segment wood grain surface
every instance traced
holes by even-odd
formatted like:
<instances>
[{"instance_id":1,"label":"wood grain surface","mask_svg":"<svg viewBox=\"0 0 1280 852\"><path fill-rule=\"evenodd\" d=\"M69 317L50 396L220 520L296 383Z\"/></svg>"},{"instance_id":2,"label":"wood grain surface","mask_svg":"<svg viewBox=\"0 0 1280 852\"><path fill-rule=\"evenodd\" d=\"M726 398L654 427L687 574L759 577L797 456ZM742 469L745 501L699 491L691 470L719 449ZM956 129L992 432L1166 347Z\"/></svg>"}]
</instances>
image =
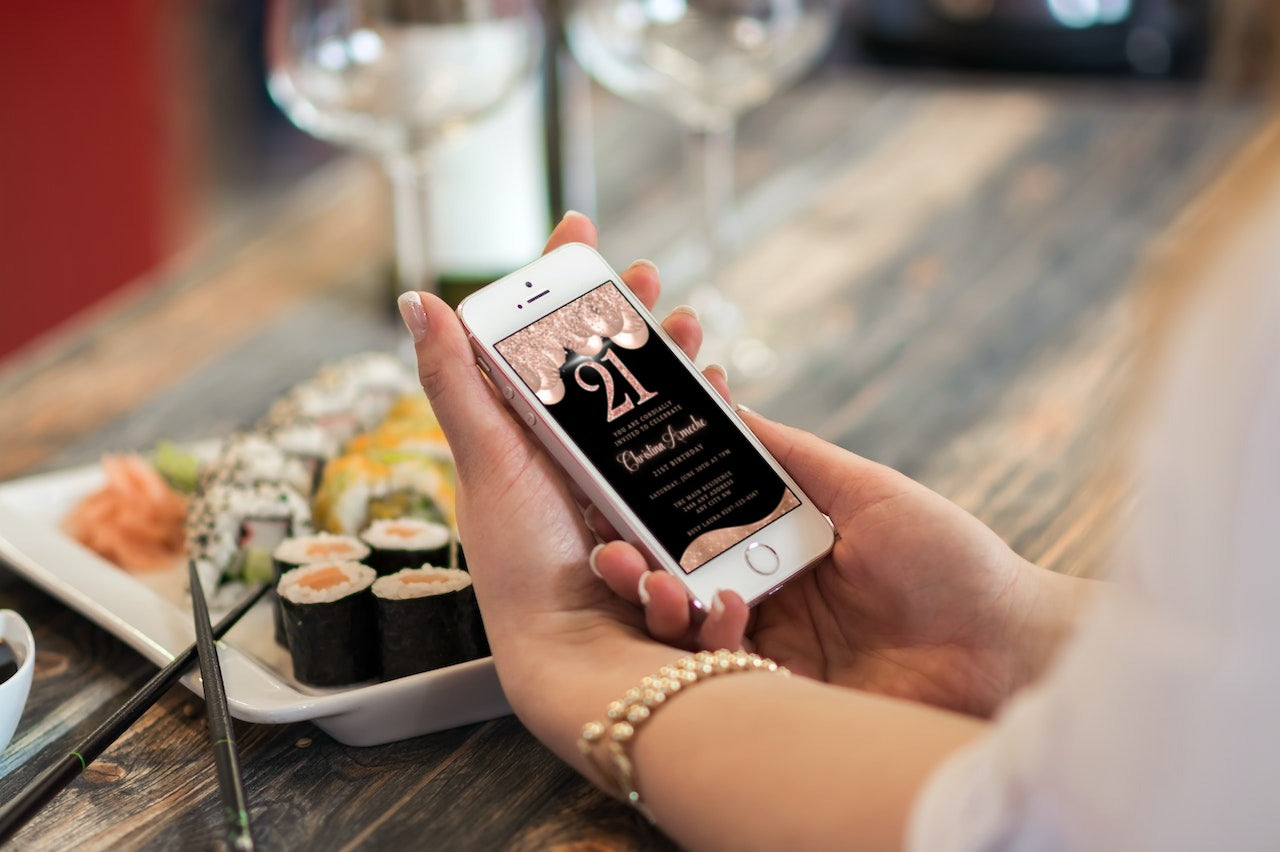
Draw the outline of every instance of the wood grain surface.
<instances>
[{"instance_id":1,"label":"wood grain surface","mask_svg":"<svg viewBox=\"0 0 1280 852\"><path fill-rule=\"evenodd\" d=\"M740 401L909 473L974 512L1027 556L1062 571L1102 575L1129 494L1120 411L1133 386L1139 296L1131 273L1150 243L1247 137L1257 117L1251 104L1218 104L1176 87L1106 81L1019 81L849 72L828 70L746 118L739 154L741 256L728 272L729 291L777 360L771 374L734 385ZM370 347L405 345L378 274L387 248L379 184L366 169L346 164L314 178L238 247L219 252L96 313L40 350L0 366L0 477L89 461L105 450L224 433L259 416L273 396L329 358ZM510 717L381 747L345 747L310 725L242 726L237 734L255 825L264 848L663 849L670 841L579 779ZM218 797L198 699L177 687L15 839L14 849L209 848L219 835ZM0 603L20 610L35 627L39 649L35 687L14 742L0 759L1 801L103 719L153 672L150 665L105 632L0 566ZM601 98L596 107L602 250L617 266L646 255L666 271L674 306L692 267L678 129L661 118Z\"/></svg>"}]
</instances>

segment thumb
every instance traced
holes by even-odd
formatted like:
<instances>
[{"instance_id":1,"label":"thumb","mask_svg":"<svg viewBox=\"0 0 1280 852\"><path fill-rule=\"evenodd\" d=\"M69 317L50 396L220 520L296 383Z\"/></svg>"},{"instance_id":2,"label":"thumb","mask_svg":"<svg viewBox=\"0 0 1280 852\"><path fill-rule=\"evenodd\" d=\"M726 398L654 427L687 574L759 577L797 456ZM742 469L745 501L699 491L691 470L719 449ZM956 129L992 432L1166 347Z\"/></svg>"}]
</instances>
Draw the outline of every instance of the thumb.
<instances>
[{"instance_id":1,"label":"thumb","mask_svg":"<svg viewBox=\"0 0 1280 852\"><path fill-rule=\"evenodd\" d=\"M867 503L879 500L898 489L892 487L895 480L906 478L889 468L866 459L826 441L807 431L777 423L743 407L739 407L740 416L766 448L821 510L836 519L848 515Z\"/></svg>"},{"instance_id":2,"label":"thumb","mask_svg":"<svg viewBox=\"0 0 1280 852\"><path fill-rule=\"evenodd\" d=\"M452 309L436 295L409 290L399 296L398 305L402 317L413 338L420 382L445 433L459 470L479 464L482 460L503 455L499 450L514 440L522 440L519 428L505 411L476 365L476 358L461 324Z\"/></svg>"}]
</instances>

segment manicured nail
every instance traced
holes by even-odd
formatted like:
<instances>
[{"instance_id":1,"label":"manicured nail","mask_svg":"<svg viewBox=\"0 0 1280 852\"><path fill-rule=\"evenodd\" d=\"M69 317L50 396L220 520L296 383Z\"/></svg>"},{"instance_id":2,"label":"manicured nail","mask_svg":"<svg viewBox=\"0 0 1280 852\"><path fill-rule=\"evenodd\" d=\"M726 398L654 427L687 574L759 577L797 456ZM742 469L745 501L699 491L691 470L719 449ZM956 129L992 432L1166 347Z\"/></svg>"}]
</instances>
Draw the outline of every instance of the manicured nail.
<instances>
[{"instance_id":1,"label":"manicured nail","mask_svg":"<svg viewBox=\"0 0 1280 852\"><path fill-rule=\"evenodd\" d=\"M700 319L698 312L693 306L681 304L672 309L671 314L681 314L686 315L692 318L696 321Z\"/></svg>"},{"instance_id":2,"label":"manicured nail","mask_svg":"<svg viewBox=\"0 0 1280 852\"><path fill-rule=\"evenodd\" d=\"M652 271L653 275L659 275L658 267L652 261L645 259L636 259L630 264L629 269L633 269L639 267L644 267Z\"/></svg>"},{"instance_id":3,"label":"manicured nail","mask_svg":"<svg viewBox=\"0 0 1280 852\"><path fill-rule=\"evenodd\" d=\"M599 578L603 579L602 575L598 567L597 562L598 555L605 545L600 543L595 545L589 554L588 562L589 568L593 574Z\"/></svg>"},{"instance_id":4,"label":"manicured nail","mask_svg":"<svg viewBox=\"0 0 1280 852\"><path fill-rule=\"evenodd\" d=\"M747 413L752 413L753 415L754 411L746 406L739 403L735 403L733 407L734 411L740 414Z\"/></svg>"},{"instance_id":5,"label":"manicured nail","mask_svg":"<svg viewBox=\"0 0 1280 852\"><path fill-rule=\"evenodd\" d=\"M401 294L398 298L398 306L401 316L415 343L420 341L425 337L427 330L427 315L419 293L415 291L408 291Z\"/></svg>"},{"instance_id":6,"label":"manicured nail","mask_svg":"<svg viewBox=\"0 0 1280 852\"><path fill-rule=\"evenodd\" d=\"M725 611L725 604L722 597L722 590L717 590L713 597L711 608L710 612L711 616L718 617Z\"/></svg>"},{"instance_id":7,"label":"manicured nail","mask_svg":"<svg viewBox=\"0 0 1280 852\"><path fill-rule=\"evenodd\" d=\"M704 373L707 371L714 370L718 371L723 377L724 380L727 384L728 378L728 372L726 367L718 363L711 363L704 369Z\"/></svg>"},{"instance_id":8,"label":"manicured nail","mask_svg":"<svg viewBox=\"0 0 1280 852\"><path fill-rule=\"evenodd\" d=\"M638 594L641 604L646 606L650 603L651 597L646 588L646 584L651 572L645 572L641 577L638 586Z\"/></svg>"}]
</instances>

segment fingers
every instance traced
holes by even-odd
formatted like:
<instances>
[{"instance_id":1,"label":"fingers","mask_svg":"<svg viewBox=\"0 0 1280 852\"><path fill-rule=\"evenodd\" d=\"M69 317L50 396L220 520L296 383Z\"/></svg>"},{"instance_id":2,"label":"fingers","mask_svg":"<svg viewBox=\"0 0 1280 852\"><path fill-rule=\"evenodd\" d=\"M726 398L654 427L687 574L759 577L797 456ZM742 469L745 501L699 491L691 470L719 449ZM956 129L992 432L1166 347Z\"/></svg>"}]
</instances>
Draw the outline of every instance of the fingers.
<instances>
[{"instance_id":1,"label":"fingers","mask_svg":"<svg viewBox=\"0 0 1280 852\"><path fill-rule=\"evenodd\" d=\"M688 634L691 621L689 598L682 584L674 577L664 571L652 571L642 574L638 582L638 597L645 611L646 628L652 637L678 645Z\"/></svg>"},{"instance_id":2,"label":"fingers","mask_svg":"<svg viewBox=\"0 0 1280 852\"><path fill-rule=\"evenodd\" d=\"M703 375L708 381L727 402L732 402L728 381L727 370L722 366L718 364L710 364L703 371Z\"/></svg>"},{"instance_id":3,"label":"fingers","mask_svg":"<svg viewBox=\"0 0 1280 852\"><path fill-rule=\"evenodd\" d=\"M654 638L674 644L682 644L689 634L690 620L689 601L683 585L675 578L663 571L651 571L645 557L633 546L621 541L614 541L597 547L592 553L591 568L609 587L619 597L644 608L647 629Z\"/></svg>"},{"instance_id":4,"label":"fingers","mask_svg":"<svg viewBox=\"0 0 1280 852\"><path fill-rule=\"evenodd\" d=\"M742 597L733 591L722 590L717 593L710 611L699 632L699 644L706 649L723 649L737 650L743 647L750 611Z\"/></svg>"},{"instance_id":5,"label":"fingers","mask_svg":"<svg viewBox=\"0 0 1280 852\"><path fill-rule=\"evenodd\" d=\"M568 243L579 242L595 248L598 243L597 231L593 222L586 216L575 211L568 211L553 230L543 250L543 255ZM635 260L621 275L622 280L651 311L655 305L660 291L660 281L657 268L652 262L645 260Z\"/></svg>"},{"instance_id":6,"label":"fingers","mask_svg":"<svg viewBox=\"0 0 1280 852\"><path fill-rule=\"evenodd\" d=\"M708 649L737 649L744 646L750 611L742 597L733 591L718 592L711 608L699 627L693 641L693 619L686 590L679 580L664 571L651 571L643 555L632 545L619 541L596 546L591 555L591 569L620 597L644 608L646 628L655 639L677 645L695 645Z\"/></svg>"},{"instance_id":7,"label":"fingers","mask_svg":"<svg viewBox=\"0 0 1280 852\"><path fill-rule=\"evenodd\" d=\"M587 217L575 211L568 211L553 230L543 250L543 255L566 244L574 242L584 243L594 248L597 244L597 233L594 223Z\"/></svg>"},{"instance_id":8,"label":"fingers","mask_svg":"<svg viewBox=\"0 0 1280 852\"><path fill-rule=\"evenodd\" d=\"M405 323L413 337L420 381L445 432L455 459L461 468L486 456L486 448L498 447L514 433L519 437L519 429L497 401L475 364L475 355L455 314L441 299L429 293L407 292L399 297L398 306Z\"/></svg>"},{"instance_id":9,"label":"fingers","mask_svg":"<svg viewBox=\"0 0 1280 852\"><path fill-rule=\"evenodd\" d=\"M639 586L641 577L649 573L649 567L645 558L636 548L622 541L615 541L595 547L591 555L591 568L609 587L617 595L633 603L640 603Z\"/></svg>"},{"instance_id":10,"label":"fingers","mask_svg":"<svg viewBox=\"0 0 1280 852\"><path fill-rule=\"evenodd\" d=\"M941 500L937 495L894 469L859 456L803 430L776 423L740 406L739 414L768 450L821 510L830 516L838 529L872 506L888 507L894 499L908 496Z\"/></svg>"},{"instance_id":11,"label":"fingers","mask_svg":"<svg viewBox=\"0 0 1280 852\"><path fill-rule=\"evenodd\" d=\"M877 465L803 430L776 423L748 409L739 407L739 414L767 449L820 509L834 516L857 487L859 478L864 476Z\"/></svg>"},{"instance_id":12,"label":"fingers","mask_svg":"<svg viewBox=\"0 0 1280 852\"><path fill-rule=\"evenodd\" d=\"M612 524L595 505L591 503L584 511L584 519L588 527L601 542L608 542L620 538L619 534Z\"/></svg>"},{"instance_id":13,"label":"fingers","mask_svg":"<svg viewBox=\"0 0 1280 852\"><path fill-rule=\"evenodd\" d=\"M656 266L651 261L639 259L635 261L620 274L623 281L649 310L653 310L660 294L661 287L659 274Z\"/></svg>"},{"instance_id":14,"label":"fingers","mask_svg":"<svg viewBox=\"0 0 1280 852\"><path fill-rule=\"evenodd\" d=\"M696 358L703 340L703 331L696 310L689 306L683 305L673 309L671 313L662 323L663 329L691 360ZM718 364L712 364L703 370L704 375L721 396L727 401L731 400L726 368Z\"/></svg>"},{"instance_id":15,"label":"fingers","mask_svg":"<svg viewBox=\"0 0 1280 852\"><path fill-rule=\"evenodd\" d=\"M696 311L691 307L686 305L676 306L661 324L663 329L690 359L695 359L703 339L703 332Z\"/></svg>"}]
</instances>

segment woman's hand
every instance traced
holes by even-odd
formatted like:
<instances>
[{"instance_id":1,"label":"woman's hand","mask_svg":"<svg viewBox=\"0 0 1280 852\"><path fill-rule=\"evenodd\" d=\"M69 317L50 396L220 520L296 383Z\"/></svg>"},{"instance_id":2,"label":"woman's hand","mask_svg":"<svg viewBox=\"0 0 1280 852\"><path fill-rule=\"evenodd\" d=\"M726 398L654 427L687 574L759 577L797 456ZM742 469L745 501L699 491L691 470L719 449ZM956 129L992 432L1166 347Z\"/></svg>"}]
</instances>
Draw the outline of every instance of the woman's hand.
<instances>
[{"instance_id":1,"label":"woman's hand","mask_svg":"<svg viewBox=\"0 0 1280 852\"><path fill-rule=\"evenodd\" d=\"M643 612L615 595L587 569L595 541L563 473L513 415L476 366L475 356L454 311L430 294L404 294L400 307L415 340L421 382L448 438L458 470L458 523L500 678L513 707L533 730L563 753L572 752L575 730L641 676L680 655L677 649L654 642L643 629ZM657 300L660 282L652 264L637 262L622 273L623 280L650 308ZM584 217L571 213L554 230L546 250L571 242L596 243L595 227ZM692 357L701 341L701 330L691 312L677 311L663 323L664 328ZM549 706L546 678L557 678L559 706ZM582 706L575 709L573 691L581 686ZM723 373L711 373L711 380L723 387ZM621 661L635 661L627 672ZM611 684L608 672L618 670Z\"/></svg>"},{"instance_id":2,"label":"woman's hand","mask_svg":"<svg viewBox=\"0 0 1280 852\"><path fill-rule=\"evenodd\" d=\"M830 555L749 612L737 594L723 592L710 618L695 626L680 582L663 572L650 572L638 551L623 542L612 542L596 554L596 566L611 587L622 597L640 603L642 585L648 628L653 635L673 643L732 648L744 643L798 672L817 679L988 716L1011 691L1036 676L1071 623L1088 582L1047 572L1017 556L998 536L962 509L907 477L834 446L810 434L743 411L745 421L815 503L830 515L839 535Z\"/></svg>"},{"instance_id":3,"label":"woman's hand","mask_svg":"<svg viewBox=\"0 0 1280 852\"><path fill-rule=\"evenodd\" d=\"M451 445L458 471L458 523L500 679L512 707L535 735L585 775L609 784L576 746L583 723L600 718L609 702L674 660L692 632L684 589L670 575L649 574L637 551L618 541L599 548L566 480L480 372L463 329L449 306L428 294L405 294L400 307L415 341L420 378ZM996 644L999 633L965 622L986 619L985 607L1004 603L1008 570L1025 567L983 526L920 486L805 435L748 415L750 425L836 522L843 536L830 559L760 606L749 634L760 650L816 678L961 706L977 692L969 681L986 678L981 650ZM915 791L939 760L982 729L970 719L802 679L757 675L713 680L684 695L650 722L632 750L646 797L667 830L687 845L778 845L785 838L815 846L847 841L851 825L873 838L900 838ZM780 789L770 794L777 807L800 814L835 788L849 792L852 802L806 814L801 832L765 807L742 812L743 797L759 796L757 771L766 760ZM741 640L749 617L740 599L726 596L700 627L703 639ZM677 312L662 325L691 356L700 344L701 330L692 314ZM571 241L595 243L594 227L584 217L570 215L555 229L547 248ZM658 279L652 266L638 262L622 278L648 306L657 299ZM832 732L846 724L870 741L834 756ZM640 574L646 574L650 606L637 606ZM711 371L708 380L727 395L723 372ZM626 597L587 570L588 561ZM945 636L957 637L957 648L936 645Z\"/></svg>"}]
</instances>

